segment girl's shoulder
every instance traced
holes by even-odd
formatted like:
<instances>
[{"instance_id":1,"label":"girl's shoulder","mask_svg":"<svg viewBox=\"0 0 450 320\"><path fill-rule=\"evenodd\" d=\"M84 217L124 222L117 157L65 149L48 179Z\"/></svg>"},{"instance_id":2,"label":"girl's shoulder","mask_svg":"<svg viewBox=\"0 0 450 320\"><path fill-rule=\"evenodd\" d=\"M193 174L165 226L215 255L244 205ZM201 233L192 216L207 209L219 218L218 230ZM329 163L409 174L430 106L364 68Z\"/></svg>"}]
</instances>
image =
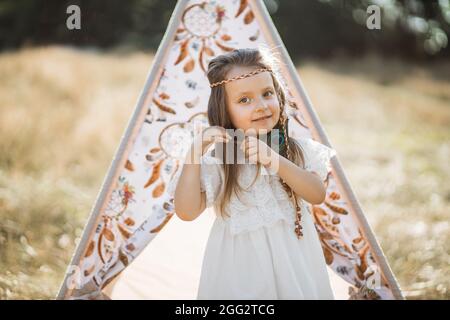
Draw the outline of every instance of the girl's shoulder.
<instances>
[{"instance_id":1,"label":"girl's shoulder","mask_svg":"<svg viewBox=\"0 0 450 320\"><path fill-rule=\"evenodd\" d=\"M291 138L296 141L298 145L300 145L302 149L306 154L308 156L312 156L320 154L326 154L330 156L331 157L335 155L336 155L336 150L331 147L330 147L308 137L294 137L296 138Z\"/></svg>"},{"instance_id":2,"label":"girl's shoulder","mask_svg":"<svg viewBox=\"0 0 450 320\"><path fill-rule=\"evenodd\" d=\"M305 166L306 170L310 171L314 171L318 173L324 180L331 169L331 158L337 154L336 150L330 147L310 138L306 137L296 137L292 139L294 139L300 146L302 150L305 161Z\"/></svg>"}]
</instances>

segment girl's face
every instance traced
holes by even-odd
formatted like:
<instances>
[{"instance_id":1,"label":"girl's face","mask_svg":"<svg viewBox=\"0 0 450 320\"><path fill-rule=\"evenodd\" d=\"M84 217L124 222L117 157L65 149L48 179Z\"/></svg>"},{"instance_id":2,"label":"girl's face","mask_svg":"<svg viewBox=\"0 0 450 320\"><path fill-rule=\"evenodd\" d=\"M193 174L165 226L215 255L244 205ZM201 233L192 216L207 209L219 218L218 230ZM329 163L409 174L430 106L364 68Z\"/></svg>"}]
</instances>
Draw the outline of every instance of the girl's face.
<instances>
[{"instance_id":1,"label":"girl's face","mask_svg":"<svg viewBox=\"0 0 450 320\"><path fill-rule=\"evenodd\" d=\"M280 114L280 104L275 90L270 72L264 71L246 78L231 81L225 84L226 97L228 110L232 123L237 129L241 129L245 132L250 129L260 132L260 130L264 130L268 132L277 124ZM230 78L250 72L258 68L250 67L234 66L228 73L226 78Z\"/></svg>"}]
</instances>

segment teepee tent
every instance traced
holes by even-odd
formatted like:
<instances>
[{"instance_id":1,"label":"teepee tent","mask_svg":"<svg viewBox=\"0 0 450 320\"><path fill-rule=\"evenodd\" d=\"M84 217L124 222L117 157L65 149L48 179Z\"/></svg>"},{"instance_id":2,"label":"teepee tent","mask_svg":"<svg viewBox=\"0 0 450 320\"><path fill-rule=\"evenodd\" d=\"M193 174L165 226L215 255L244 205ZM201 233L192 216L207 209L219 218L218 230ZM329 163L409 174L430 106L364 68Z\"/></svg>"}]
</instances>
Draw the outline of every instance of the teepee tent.
<instances>
[{"instance_id":1,"label":"teepee tent","mask_svg":"<svg viewBox=\"0 0 450 320\"><path fill-rule=\"evenodd\" d=\"M206 109L210 87L204 72L209 60L215 56L237 48L265 46L278 54L282 62L281 73L288 95L289 134L294 137L308 137L330 146L327 136L302 85L300 78L262 0L212 0L208 1L178 0L167 30L158 49L144 87L104 181L58 294L58 299L96 299L113 281L118 280L112 290L114 299L118 287L124 292L148 291L150 295L141 292L136 296L157 298L171 297L176 299L190 297L181 293L194 292L203 250L212 218L212 212L206 212L193 222L182 222L174 213L173 200L167 192L167 186L182 165L183 156L190 145L197 124L208 125ZM333 157L331 170L326 180L327 196L323 204L312 207L315 225L331 276L341 280L350 298L381 299L404 299L397 282L346 178L337 156ZM126 294L118 296L126 299Z\"/></svg>"}]
</instances>

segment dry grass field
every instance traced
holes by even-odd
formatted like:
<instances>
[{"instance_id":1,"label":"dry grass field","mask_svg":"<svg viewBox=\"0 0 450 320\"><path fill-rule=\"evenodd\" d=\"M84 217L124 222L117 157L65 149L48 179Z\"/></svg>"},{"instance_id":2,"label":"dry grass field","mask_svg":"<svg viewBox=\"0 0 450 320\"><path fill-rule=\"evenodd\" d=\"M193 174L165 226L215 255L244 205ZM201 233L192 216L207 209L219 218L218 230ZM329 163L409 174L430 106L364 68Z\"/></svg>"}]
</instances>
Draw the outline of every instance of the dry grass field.
<instances>
[{"instance_id":1,"label":"dry grass field","mask_svg":"<svg viewBox=\"0 0 450 320\"><path fill-rule=\"evenodd\" d=\"M55 296L67 265L109 165L144 83L154 54L146 52L101 51L52 46L0 53L0 299L50 299ZM450 293L450 183L450 63L422 66L410 65L400 61L370 56L363 59L336 58L328 61L305 61L297 63L298 70L332 144L339 153L340 160L397 278L408 299L450 299Z\"/></svg>"}]
</instances>

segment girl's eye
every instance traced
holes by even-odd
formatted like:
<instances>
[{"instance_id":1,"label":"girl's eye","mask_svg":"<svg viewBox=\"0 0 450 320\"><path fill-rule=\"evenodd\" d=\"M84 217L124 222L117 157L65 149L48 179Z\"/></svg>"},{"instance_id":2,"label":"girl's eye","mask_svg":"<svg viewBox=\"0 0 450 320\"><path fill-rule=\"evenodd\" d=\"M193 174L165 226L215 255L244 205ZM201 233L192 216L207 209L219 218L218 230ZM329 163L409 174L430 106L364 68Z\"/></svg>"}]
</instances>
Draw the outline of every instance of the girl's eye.
<instances>
[{"instance_id":1,"label":"girl's eye","mask_svg":"<svg viewBox=\"0 0 450 320\"><path fill-rule=\"evenodd\" d=\"M273 91L269 90L265 92L264 95L265 97L269 97L273 95ZM251 100L247 97L243 97L243 98L239 100L239 103L248 103L244 101L246 100L246 99L250 101Z\"/></svg>"},{"instance_id":2,"label":"girl's eye","mask_svg":"<svg viewBox=\"0 0 450 320\"><path fill-rule=\"evenodd\" d=\"M273 95L273 92L270 90L266 92L265 95L266 97L269 96ZM266 94L270 93L269 94L269 95Z\"/></svg>"},{"instance_id":3,"label":"girl's eye","mask_svg":"<svg viewBox=\"0 0 450 320\"><path fill-rule=\"evenodd\" d=\"M239 103L242 103L240 102L246 103L242 101L249 98L245 97L239 100Z\"/></svg>"}]
</instances>

